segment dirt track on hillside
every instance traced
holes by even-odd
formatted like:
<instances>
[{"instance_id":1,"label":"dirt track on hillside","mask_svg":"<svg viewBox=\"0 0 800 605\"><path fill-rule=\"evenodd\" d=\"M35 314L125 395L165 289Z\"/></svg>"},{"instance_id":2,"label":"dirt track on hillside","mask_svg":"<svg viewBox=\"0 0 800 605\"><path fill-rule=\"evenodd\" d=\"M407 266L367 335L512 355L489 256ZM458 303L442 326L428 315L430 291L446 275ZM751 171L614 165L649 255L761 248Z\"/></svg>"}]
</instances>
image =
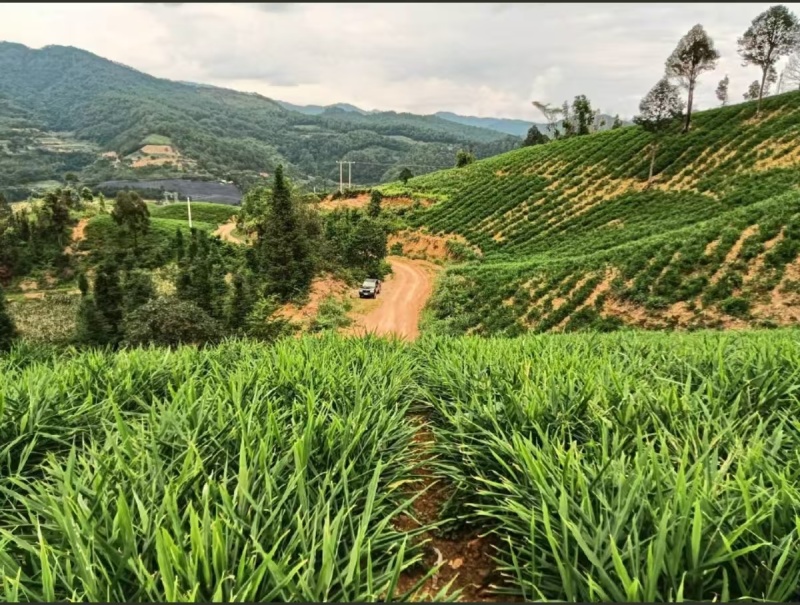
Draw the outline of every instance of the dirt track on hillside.
<instances>
[{"instance_id":1,"label":"dirt track on hillside","mask_svg":"<svg viewBox=\"0 0 800 605\"><path fill-rule=\"evenodd\" d=\"M230 222L226 223L219 226L216 231L214 231L213 235L219 236L222 240L237 244L245 243L242 240L234 236L233 233L237 226L235 220Z\"/></svg>"},{"instance_id":2,"label":"dirt track on hillside","mask_svg":"<svg viewBox=\"0 0 800 605\"><path fill-rule=\"evenodd\" d=\"M435 273L441 268L427 261L409 259L401 257L387 257L394 271L382 285L381 292L375 300L358 301L363 314L354 316L354 324L346 331L351 334L361 335L372 333L380 336L393 334L409 340L415 340L419 335L418 324L422 310L432 292Z\"/></svg>"}]
</instances>

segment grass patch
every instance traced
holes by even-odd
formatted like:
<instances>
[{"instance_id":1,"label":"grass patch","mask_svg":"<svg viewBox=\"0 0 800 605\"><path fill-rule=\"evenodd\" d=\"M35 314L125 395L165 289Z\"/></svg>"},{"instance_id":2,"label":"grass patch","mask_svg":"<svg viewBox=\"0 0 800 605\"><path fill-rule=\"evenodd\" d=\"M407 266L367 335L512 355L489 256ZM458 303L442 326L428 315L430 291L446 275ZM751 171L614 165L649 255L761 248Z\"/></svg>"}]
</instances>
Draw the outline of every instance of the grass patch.
<instances>
[{"instance_id":1,"label":"grass patch","mask_svg":"<svg viewBox=\"0 0 800 605\"><path fill-rule=\"evenodd\" d=\"M193 227L196 223L204 223L215 227L228 222L240 209L236 206L203 202L192 202L191 207ZM188 211L186 202L161 206L149 206L150 214L152 218L166 219L188 221Z\"/></svg>"}]
</instances>

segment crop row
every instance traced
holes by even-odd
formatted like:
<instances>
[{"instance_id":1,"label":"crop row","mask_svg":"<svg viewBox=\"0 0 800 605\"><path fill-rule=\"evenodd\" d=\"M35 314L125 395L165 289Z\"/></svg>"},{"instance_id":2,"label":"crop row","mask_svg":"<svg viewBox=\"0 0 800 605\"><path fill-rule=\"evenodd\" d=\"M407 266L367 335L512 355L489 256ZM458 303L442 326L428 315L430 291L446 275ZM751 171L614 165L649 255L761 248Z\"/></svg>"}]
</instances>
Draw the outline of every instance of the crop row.
<instances>
[{"instance_id":1,"label":"crop row","mask_svg":"<svg viewBox=\"0 0 800 605\"><path fill-rule=\"evenodd\" d=\"M800 307L800 300L788 296L773 305L774 293L796 288L797 270L794 264L800 250L800 197L794 191L766 201L725 212L717 216L673 230L652 229L652 235L641 240L627 241L622 237L618 245L592 252L580 257L542 255L527 262L487 262L451 268L440 281L432 298L426 328L434 332L518 335L526 331L571 330L583 328L612 329L627 323L644 327L665 327L681 302L682 327L713 325L732 317L752 325L764 325L764 321L782 324L789 320L783 314ZM629 313L636 310L641 315L661 316L662 322L639 322ZM759 315L749 312L757 303L768 306ZM591 297L591 307L586 302Z\"/></svg>"},{"instance_id":2,"label":"crop row","mask_svg":"<svg viewBox=\"0 0 800 605\"><path fill-rule=\"evenodd\" d=\"M795 331L763 331L746 334L640 334L538 336L516 339L423 338L414 344L334 337L290 339L271 345L229 341L214 348L88 352L19 346L0 359L0 511L0 592L4 601L275 601L358 601L403 599L437 570L421 566L407 574L421 558L420 532L395 523L422 492L412 486L421 460L410 412L432 427L436 442L428 466L447 487L448 500L438 521L455 539L487 533L497 562L492 584L508 596L558 601L793 600L800 585L798 390L800 345ZM558 276L557 292L582 288L573 276Z\"/></svg>"},{"instance_id":3,"label":"crop row","mask_svg":"<svg viewBox=\"0 0 800 605\"><path fill-rule=\"evenodd\" d=\"M795 333L759 333L747 335L622 334L598 336L450 341L450 345L420 352L422 399L432 408L440 475L453 485L453 512L495 540L507 594L528 600L648 602L754 599L785 601L797 599L800 585L800 537L797 522L800 438L795 418L800 409L795 385L800 376L800 354Z\"/></svg>"},{"instance_id":4,"label":"crop row","mask_svg":"<svg viewBox=\"0 0 800 605\"><path fill-rule=\"evenodd\" d=\"M408 187L421 194L428 190L438 193L449 192L450 198L416 214L415 221L436 231L461 233L491 256L513 259L544 252L568 253L567 246L582 254L608 246L609 240L618 243L620 236L628 241L644 237L657 230L677 228L711 217L722 209L754 203L780 193L800 183L795 164L799 161L793 141L800 138L800 93L789 93L767 99L762 117L755 119L753 103L701 112L689 133L670 137L662 143L657 154L654 183L648 191L645 187L649 166L648 135L635 126L518 150L468 166L412 179ZM612 235L596 234L597 240L576 247L576 238L595 237L596 230L614 220L622 223Z\"/></svg>"},{"instance_id":5,"label":"crop row","mask_svg":"<svg viewBox=\"0 0 800 605\"><path fill-rule=\"evenodd\" d=\"M409 543L415 532L396 531L391 522L410 504L399 488L413 476L410 445L414 430L404 419L410 402L411 362L397 346L377 341L339 342L311 339L298 343L291 340L272 348L237 342L202 351L189 348L172 353L153 349L115 353L50 353L19 349L0 359L0 533L0 567L3 601L163 602L168 601L367 601L395 594L399 575L419 558L419 549Z\"/></svg>"}]
</instances>

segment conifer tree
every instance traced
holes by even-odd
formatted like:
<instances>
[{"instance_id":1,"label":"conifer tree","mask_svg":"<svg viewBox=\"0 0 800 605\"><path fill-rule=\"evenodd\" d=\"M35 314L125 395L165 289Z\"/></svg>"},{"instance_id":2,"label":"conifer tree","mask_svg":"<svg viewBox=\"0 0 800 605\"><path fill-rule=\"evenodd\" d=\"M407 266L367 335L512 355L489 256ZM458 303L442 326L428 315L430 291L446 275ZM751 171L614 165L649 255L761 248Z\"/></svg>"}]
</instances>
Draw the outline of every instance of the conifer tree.
<instances>
[{"instance_id":1,"label":"conifer tree","mask_svg":"<svg viewBox=\"0 0 800 605\"><path fill-rule=\"evenodd\" d=\"M176 233L174 242L175 258L179 262L183 259L185 251L184 248L184 242L182 232L180 228L176 228Z\"/></svg>"},{"instance_id":2,"label":"conifer tree","mask_svg":"<svg viewBox=\"0 0 800 605\"><path fill-rule=\"evenodd\" d=\"M275 295L282 302L287 300L293 295L308 289L313 275L313 264L305 231L293 202L289 187L284 178L283 168L280 164L276 170L262 237L259 240L260 255L264 274L267 280L267 293Z\"/></svg>"},{"instance_id":3,"label":"conifer tree","mask_svg":"<svg viewBox=\"0 0 800 605\"><path fill-rule=\"evenodd\" d=\"M232 283L232 287L226 315L226 322L230 330L241 333L246 332L246 324L247 318L253 308L253 295L248 277L245 272L239 271L234 274Z\"/></svg>"},{"instance_id":4,"label":"conifer tree","mask_svg":"<svg viewBox=\"0 0 800 605\"><path fill-rule=\"evenodd\" d=\"M124 309L127 314L137 309L156 297L156 293L151 274L147 271L141 270L132 270L127 273L123 282L124 300Z\"/></svg>"},{"instance_id":5,"label":"conifer tree","mask_svg":"<svg viewBox=\"0 0 800 605\"><path fill-rule=\"evenodd\" d=\"M87 296L89 292L89 283L85 273L81 272L78 277L78 287L80 291L82 296Z\"/></svg>"},{"instance_id":6,"label":"conifer tree","mask_svg":"<svg viewBox=\"0 0 800 605\"><path fill-rule=\"evenodd\" d=\"M1 285L0 287L0 351L4 351L9 349L13 341L17 335L16 325L7 310L5 294Z\"/></svg>"},{"instance_id":7,"label":"conifer tree","mask_svg":"<svg viewBox=\"0 0 800 605\"><path fill-rule=\"evenodd\" d=\"M98 269L94 286L94 303L98 313L105 319L107 335L107 342L114 345L118 344L122 338L123 304L123 291L120 283L118 267L111 259L105 261Z\"/></svg>"},{"instance_id":8,"label":"conifer tree","mask_svg":"<svg viewBox=\"0 0 800 605\"><path fill-rule=\"evenodd\" d=\"M78 344L93 346L101 346L106 345L109 341L108 326L104 316L98 311L94 298L90 293L82 297L77 313L75 338Z\"/></svg>"},{"instance_id":9,"label":"conifer tree","mask_svg":"<svg viewBox=\"0 0 800 605\"><path fill-rule=\"evenodd\" d=\"M381 192L377 190L373 190L371 194L370 202L367 210L367 214L371 217L375 218L379 216L381 212L381 204L383 196Z\"/></svg>"}]
</instances>

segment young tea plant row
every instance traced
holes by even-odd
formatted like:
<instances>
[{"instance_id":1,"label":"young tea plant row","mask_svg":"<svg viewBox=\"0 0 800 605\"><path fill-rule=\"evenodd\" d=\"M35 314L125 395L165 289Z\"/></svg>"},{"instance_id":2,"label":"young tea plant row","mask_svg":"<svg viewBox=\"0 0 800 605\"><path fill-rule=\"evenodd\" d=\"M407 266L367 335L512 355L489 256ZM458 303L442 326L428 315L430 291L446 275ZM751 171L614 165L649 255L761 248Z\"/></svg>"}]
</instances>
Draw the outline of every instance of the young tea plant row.
<instances>
[{"instance_id":1,"label":"young tea plant row","mask_svg":"<svg viewBox=\"0 0 800 605\"><path fill-rule=\"evenodd\" d=\"M453 267L437 286L425 324L430 331L455 335L461 333L517 335L529 331L596 329L607 330L625 326L655 328L743 327L747 325L773 326L790 324L800 320L800 268L796 262L800 246L800 194L790 192L770 200L735 209L676 230L669 230L580 257L542 258L524 262L493 262Z\"/></svg>"},{"instance_id":2,"label":"young tea plant row","mask_svg":"<svg viewBox=\"0 0 800 605\"><path fill-rule=\"evenodd\" d=\"M438 232L461 234L484 252L480 263L451 268L439 284L425 321L426 327L437 332L517 335L532 330L612 329L625 325L658 328L681 327L742 327L746 325L781 325L800 320L800 302L795 271L797 214L796 191L800 183L800 93L792 92L765 99L763 112L756 118L754 102L698 113L689 133L670 135L659 144L654 170L655 178L648 184L650 136L638 127L627 127L517 150L467 166L411 179L406 188L421 196L427 190L449 198L412 214L411 223ZM555 293L553 288L570 277L573 283L565 293Z\"/></svg>"},{"instance_id":3,"label":"young tea plant row","mask_svg":"<svg viewBox=\"0 0 800 605\"><path fill-rule=\"evenodd\" d=\"M512 259L535 254L586 254L624 241L632 241L666 229L674 229L711 217L725 208L759 202L800 184L800 148L795 144L800 137L800 93L793 92L766 99L762 115L755 119L755 105L750 103L698 113L690 133L671 136L658 148L654 182L647 188L650 136L637 127L628 127L518 150L468 166L412 179L409 184L416 192L449 190L451 198L416 214L415 221L434 230L461 234L482 248L487 255ZM615 223L610 235L604 225Z\"/></svg>"}]
</instances>

